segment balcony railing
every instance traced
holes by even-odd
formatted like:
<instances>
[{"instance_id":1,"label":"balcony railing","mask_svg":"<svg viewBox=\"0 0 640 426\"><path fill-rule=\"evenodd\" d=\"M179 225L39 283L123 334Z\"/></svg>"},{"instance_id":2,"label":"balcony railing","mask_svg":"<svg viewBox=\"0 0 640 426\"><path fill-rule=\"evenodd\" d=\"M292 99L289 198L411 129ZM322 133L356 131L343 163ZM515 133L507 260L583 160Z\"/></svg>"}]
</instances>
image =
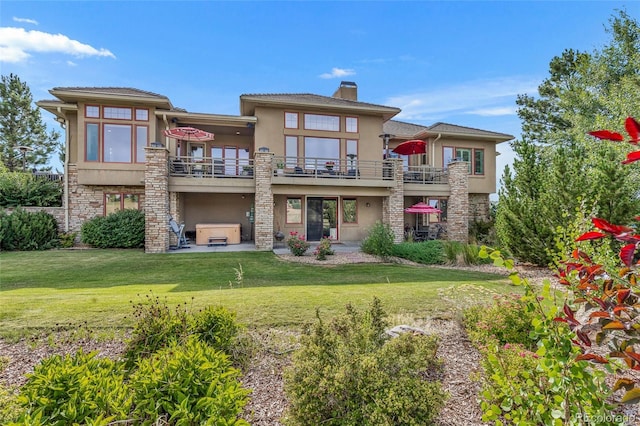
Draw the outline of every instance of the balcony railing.
<instances>
[{"instance_id":1,"label":"balcony railing","mask_svg":"<svg viewBox=\"0 0 640 426\"><path fill-rule=\"evenodd\" d=\"M448 184L448 170L441 168L437 168L426 165L421 165L419 166L408 166L403 173L403 179L405 183L422 184Z\"/></svg>"},{"instance_id":2,"label":"balcony railing","mask_svg":"<svg viewBox=\"0 0 640 426\"><path fill-rule=\"evenodd\" d=\"M394 162L390 161L362 161L354 159L343 159L339 160L327 158L293 157L274 157L272 165L275 177L310 178L316 179L321 178L367 180L393 180L394 176Z\"/></svg>"},{"instance_id":3,"label":"balcony railing","mask_svg":"<svg viewBox=\"0 0 640 426\"><path fill-rule=\"evenodd\" d=\"M196 158L185 156L176 156L169 159L170 165L170 175L176 177L224 178L253 178L254 174L254 165L252 159L242 159L202 157Z\"/></svg>"}]
</instances>

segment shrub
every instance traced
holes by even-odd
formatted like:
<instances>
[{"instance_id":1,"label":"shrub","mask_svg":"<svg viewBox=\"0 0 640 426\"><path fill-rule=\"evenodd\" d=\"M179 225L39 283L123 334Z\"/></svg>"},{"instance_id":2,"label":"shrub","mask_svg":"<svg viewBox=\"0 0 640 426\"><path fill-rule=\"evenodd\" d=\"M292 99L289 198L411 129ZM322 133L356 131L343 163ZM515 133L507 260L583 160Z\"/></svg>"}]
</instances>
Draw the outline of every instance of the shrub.
<instances>
[{"instance_id":1,"label":"shrub","mask_svg":"<svg viewBox=\"0 0 640 426\"><path fill-rule=\"evenodd\" d=\"M287 239L287 244L291 252L295 256L303 256L305 252L309 249L310 245L308 241L306 241L304 236L299 235L297 231L292 231L288 240Z\"/></svg>"},{"instance_id":2,"label":"shrub","mask_svg":"<svg viewBox=\"0 0 640 426\"><path fill-rule=\"evenodd\" d=\"M83 223L81 230L82 238L82 242L98 248L139 248L144 246L145 228L145 218L143 212L135 209L127 209L115 212L103 217L96 217Z\"/></svg>"},{"instance_id":3,"label":"shrub","mask_svg":"<svg viewBox=\"0 0 640 426\"><path fill-rule=\"evenodd\" d=\"M58 236L60 243L60 247L65 248L70 248L74 246L76 237L77 237L77 233L75 232L63 232L58 235Z\"/></svg>"},{"instance_id":4,"label":"shrub","mask_svg":"<svg viewBox=\"0 0 640 426\"><path fill-rule=\"evenodd\" d=\"M330 324L325 325L317 313L318 320L302 338L302 348L294 354L292 364L284 373L285 389L290 403L285 419L286 424L320 424L333 425L396 424L417 425L432 424L445 398L439 383L425 379L425 372L440 369L440 364L435 355L437 348L437 338L420 335L405 334L395 339L387 340L384 330L387 325L379 300L375 297L368 312L361 313L348 305L344 314L333 319Z\"/></svg>"},{"instance_id":5,"label":"shrub","mask_svg":"<svg viewBox=\"0 0 640 426\"><path fill-rule=\"evenodd\" d=\"M415 243L409 242L394 245L391 254L396 257L407 259L418 263L430 265L435 265L444 263L443 249L442 242L437 240L433 240L431 241L427 241Z\"/></svg>"},{"instance_id":6,"label":"shrub","mask_svg":"<svg viewBox=\"0 0 640 426\"><path fill-rule=\"evenodd\" d=\"M532 329L532 321L536 317L535 313L528 310L520 295L514 294L496 296L492 306L476 305L464 310L464 325L471 339L482 344L494 340L500 345L511 344L520 344L530 350L535 350L535 342L531 340L529 336Z\"/></svg>"},{"instance_id":7,"label":"shrub","mask_svg":"<svg viewBox=\"0 0 640 426\"><path fill-rule=\"evenodd\" d=\"M334 253L331 247L332 245L331 240L327 237L322 238L314 252L317 260L326 260L326 255L333 255Z\"/></svg>"},{"instance_id":8,"label":"shrub","mask_svg":"<svg viewBox=\"0 0 640 426\"><path fill-rule=\"evenodd\" d=\"M484 263L488 262L479 256L480 247L476 245L457 242L455 241L442 241L445 260L446 262L452 265L475 265Z\"/></svg>"},{"instance_id":9,"label":"shrub","mask_svg":"<svg viewBox=\"0 0 640 426\"><path fill-rule=\"evenodd\" d=\"M31 173L17 172L0 172L0 207L23 207L27 206L50 207L58 207L62 205L62 183L59 181L52 181L35 176Z\"/></svg>"},{"instance_id":10,"label":"shrub","mask_svg":"<svg viewBox=\"0 0 640 426\"><path fill-rule=\"evenodd\" d=\"M238 379L240 371L232 367L227 355L214 349L192 336L182 346L174 341L166 348L161 350L149 358L140 361L137 371L131 377L131 387L135 401L132 413L136 423L155 424L163 420L172 424L194 425L199 424L238 425L249 425L238 417L248 400L249 391L241 387Z\"/></svg>"},{"instance_id":11,"label":"shrub","mask_svg":"<svg viewBox=\"0 0 640 426\"><path fill-rule=\"evenodd\" d=\"M16 420L20 413L20 408L17 401L17 393L11 388L6 386L0 382L0 424L8 424L13 421ZM0 373L2 373L8 364L9 360L5 357L0 357Z\"/></svg>"},{"instance_id":12,"label":"shrub","mask_svg":"<svg viewBox=\"0 0 640 426\"><path fill-rule=\"evenodd\" d=\"M235 314L222 307L208 307L194 314L189 313L186 304L181 304L171 308L157 297L146 295L146 303L138 303L133 305L135 323L131 337L127 344L125 355L127 369L132 369L138 360L145 358L175 342L185 341L191 334L218 350L229 352L240 328L235 322Z\"/></svg>"},{"instance_id":13,"label":"shrub","mask_svg":"<svg viewBox=\"0 0 640 426\"><path fill-rule=\"evenodd\" d=\"M57 223L54 217L48 213L44 212L27 212L17 207L11 214L0 210L0 250L12 251L15 250L27 251L32 250L44 250L53 248L58 245L58 236Z\"/></svg>"},{"instance_id":14,"label":"shrub","mask_svg":"<svg viewBox=\"0 0 640 426\"><path fill-rule=\"evenodd\" d=\"M394 243L394 235L389 224L383 224L378 221L371 229L367 237L361 242L361 250L365 253L383 257L386 258L392 254Z\"/></svg>"},{"instance_id":15,"label":"shrub","mask_svg":"<svg viewBox=\"0 0 640 426\"><path fill-rule=\"evenodd\" d=\"M51 424L55 425L76 424L86 424L96 419L105 422L127 419L131 404L132 398L127 386L123 386L125 378L123 363L97 357L95 352L86 354L80 349L76 354L64 356L55 355L42 361L29 376L18 399L24 410L19 420L21 424Z\"/></svg>"}]
</instances>

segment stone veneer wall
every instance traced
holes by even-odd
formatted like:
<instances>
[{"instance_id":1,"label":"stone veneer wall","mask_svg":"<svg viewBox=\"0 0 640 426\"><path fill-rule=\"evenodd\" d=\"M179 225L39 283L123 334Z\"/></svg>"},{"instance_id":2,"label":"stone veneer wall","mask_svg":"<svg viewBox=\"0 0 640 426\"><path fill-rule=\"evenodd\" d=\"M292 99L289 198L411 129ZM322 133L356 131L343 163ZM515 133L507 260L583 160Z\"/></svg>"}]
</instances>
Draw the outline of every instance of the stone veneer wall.
<instances>
[{"instance_id":1,"label":"stone veneer wall","mask_svg":"<svg viewBox=\"0 0 640 426\"><path fill-rule=\"evenodd\" d=\"M168 157L168 150L163 147L145 147L146 156L145 179L145 202L144 206L145 218L145 253L162 253L168 251L170 243L168 224L169 206L169 193L168 186L169 180Z\"/></svg>"},{"instance_id":2,"label":"stone veneer wall","mask_svg":"<svg viewBox=\"0 0 640 426\"><path fill-rule=\"evenodd\" d=\"M469 194L469 204L470 220L473 221L474 220L484 222L489 221L490 217L490 200L488 194Z\"/></svg>"},{"instance_id":3,"label":"stone veneer wall","mask_svg":"<svg viewBox=\"0 0 640 426\"><path fill-rule=\"evenodd\" d=\"M448 168L449 174L449 180L450 194L447 209L447 234L449 240L468 243L469 215L468 171L468 164L465 162L457 161L449 164Z\"/></svg>"},{"instance_id":4,"label":"stone veneer wall","mask_svg":"<svg viewBox=\"0 0 640 426\"><path fill-rule=\"evenodd\" d=\"M404 238L404 190L402 160L398 159L393 159L394 165L394 185L390 190L390 196L383 198L383 223L389 225L394 235L394 241L398 243L402 242Z\"/></svg>"},{"instance_id":5,"label":"stone veneer wall","mask_svg":"<svg viewBox=\"0 0 640 426\"><path fill-rule=\"evenodd\" d=\"M144 206L145 200L144 188L141 186L91 186L78 184L78 172L76 163L70 163L67 168L69 189L69 232L76 232L80 233L81 227L84 222L95 217L104 215L104 193L117 193L138 194L140 206Z\"/></svg>"},{"instance_id":6,"label":"stone veneer wall","mask_svg":"<svg viewBox=\"0 0 640 426\"><path fill-rule=\"evenodd\" d=\"M254 155L255 177L255 219L254 223L255 241L256 250L273 250L274 199L271 184L273 171L272 166L272 153L264 152L256 152Z\"/></svg>"}]
</instances>

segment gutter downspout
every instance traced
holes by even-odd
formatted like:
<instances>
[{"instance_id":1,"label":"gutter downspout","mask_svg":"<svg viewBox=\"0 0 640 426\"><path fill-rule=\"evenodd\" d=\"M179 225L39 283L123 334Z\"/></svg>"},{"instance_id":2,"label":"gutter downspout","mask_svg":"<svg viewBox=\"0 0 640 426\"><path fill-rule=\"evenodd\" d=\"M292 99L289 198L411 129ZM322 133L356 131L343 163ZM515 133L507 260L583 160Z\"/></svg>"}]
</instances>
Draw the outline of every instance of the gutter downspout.
<instances>
[{"instance_id":1,"label":"gutter downspout","mask_svg":"<svg viewBox=\"0 0 640 426\"><path fill-rule=\"evenodd\" d=\"M69 144L70 140L69 131L69 121L62 112L60 107L58 107L57 112L64 117L64 122L59 121L60 125L65 131L65 141L64 164L63 190L64 196L63 200L64 222L64 231L69 232L70 228L69 185L69 155L70 149Z\"/></svg>"},{"instance_id":2,"label":"gutter downspout","mask_svg":"<svg viewBox=\"0 0 640 426\"><path fill-rule=\"evenodd\" d=\"M433 164L435 160L435 144L441 137L441 133L439 133L435 140L431 143L431 152L432 150L431 163ZM444 163L443 166L444 168ZM435 164L434 165L435 167Z\"/></svg>"}]
</instances>

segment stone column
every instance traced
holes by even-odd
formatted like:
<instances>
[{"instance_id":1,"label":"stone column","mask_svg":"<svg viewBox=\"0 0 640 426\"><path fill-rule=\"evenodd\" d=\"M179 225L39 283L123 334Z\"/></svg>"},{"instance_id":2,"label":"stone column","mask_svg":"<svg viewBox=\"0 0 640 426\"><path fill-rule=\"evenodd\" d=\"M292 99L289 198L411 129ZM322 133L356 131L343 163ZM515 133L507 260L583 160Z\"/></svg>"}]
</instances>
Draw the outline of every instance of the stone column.
<instances>
[{"instance_id":1,"label":"stone column","mask_svg":"<svg viewBox=\"0 0 640 426\"><path fill-rule=\"evenodd\" d=\"M272 162L273 154L268 152L256 152L254 155L254 165L255 169L254 173L255 181L255 212L254 221L255 245L257 250L273 250L274 199L272 189L272 181L273 171Z\"/></svg>"},{"instance_id":2,"label":"stone column","mask_svg":"<svg viewBox=\"0 0 640 426\"><path fill-rule=\"evenodd\" d=\"M144 181L145 189L145 200L144 204L145 220L145 253L163 253L169 250L170 238L169 240L170 233L168 225L169 205L169 195L168 184L169 180L168 151L165 147L145 147L146 160L145 175Z\"/></svg>"},{"instance_id":3,"label":"stone column","mask_svg":"<svg viewBox=\"0 0 640 426\"><path fill-rule=\"evenodd\" d=\"M469 213L468 162L457 161L449 164L448 169L449 176L448 178L450 190L450 194L447 207L447 231L448 239L452 241L456 241L464 243L468 243Z\"/></svg>"},{"instance_id":4,"label":"stone column","mask_svg":"<svg viewBox=\"0 0 640 426\"><path fill-rule=\"evenodd\" d=\"M393 159L387 161L393 161L393 176L394 184L390 191L389 196L383 199L383 223L389 225L394 235L394 242L399 243L403 241L404 237L404 191L402 159Z\"/></svg>"}]
</instances>

